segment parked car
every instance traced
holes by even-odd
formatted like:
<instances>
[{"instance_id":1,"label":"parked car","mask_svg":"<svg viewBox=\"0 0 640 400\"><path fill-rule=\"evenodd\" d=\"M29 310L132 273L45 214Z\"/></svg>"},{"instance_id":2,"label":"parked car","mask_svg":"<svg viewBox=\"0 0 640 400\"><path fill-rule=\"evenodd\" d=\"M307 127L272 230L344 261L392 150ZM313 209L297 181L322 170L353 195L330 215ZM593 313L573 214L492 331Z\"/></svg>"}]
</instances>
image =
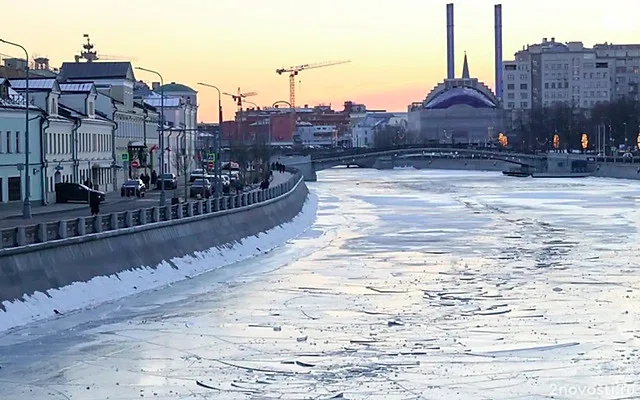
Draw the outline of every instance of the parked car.
<instances>
[{"instance_id":1,"label":"parked car","mask_svg":"<svg viewBox=\"0 0 640 400\"><path fill-rule=\"evenodd\" d=\"M196 197L199 195L205 198L209 198L215 191L215 186L211 180L205 179L196 179L192 184L190 188L190 197Z\"/></svg>"},{"instance_id":2,"label":"parked car","mask_svg":"<svg viewBox=\"0 0 640 400\"><path fill-rule=\"evenodd\" d=\"M56 203L77 202L85 202L89 203L89 198L98 198L100 202L105 201L105 193L103 192L92 189L84 185L76 183L58 183L55 185L56 199Z\"/></svg>"},{"instance_id":3,"label":"parked car","mask_svg":"<svg viewBox=\"0 0 640 400\"><path fill-rule=\"evenodd\" d=\"M230 186L231 182L230 177L227 175L221 175L222 181L223 186Z\"/></svg>"},{"instance_id":4,"label":"parked car","mask_svg":"<svg viewBox=\"0 0 640 400\"><path fill-rule=\"evenodd\" d=\"M206 175L204 170L202 169L196 169L190 172L190 182L194 182L197 178L198 179L206 178L205 174Z\"/></svg>"},{"instance_id":5,"label":"parked car","mask_svg":"<svg viewBox=\"0 0 640 400\"><path fill-rule=\"evenodd\" d=\"M144 197L146 188L142 180L138 179L132 179L125 181L121 187L121 197L128 196Z\"/></svg>"},{"instance_id":6,"label":"parked car","mask_svg":"<svg viewBox=\"0 0 640 400\"><path fill-rule=\"evenodd\" d=\"M161 174L160 176L159 174L156 184L156 188L160 191L162 182L164 182L164 188L167 190L177 189L177 179L175 175L173 174Z\"/></svg>"}]
</instances>

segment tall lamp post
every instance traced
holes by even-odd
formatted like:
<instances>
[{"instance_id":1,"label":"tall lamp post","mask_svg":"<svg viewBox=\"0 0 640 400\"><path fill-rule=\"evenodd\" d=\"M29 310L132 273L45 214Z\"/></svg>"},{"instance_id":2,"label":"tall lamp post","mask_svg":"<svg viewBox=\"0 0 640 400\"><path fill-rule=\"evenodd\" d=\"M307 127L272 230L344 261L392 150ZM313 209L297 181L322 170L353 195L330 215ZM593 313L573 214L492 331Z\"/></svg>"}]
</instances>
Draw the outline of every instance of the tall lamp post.
<instances>
[{"instance_id":1,"label":"tall lamp post","mask_svg":"<svg viewBox=\"0 0 640 400\"><path fill-rule=\"evenodd\" d=\"M222 195L221 169L221 159L220 154L221 144L221 140L223 133L223 111L221 101L221 92L219 88L213 85L205 83L199 82L199 85L215 89L218 93L218 115L219 131L215 138L214 143L214 150L216 157L214 161L214 167L216 179L216 185L215 189L217 198Z\"/></svg>"},{"instance_id":2,"label":"tall lamp post","mask_svg":"<svg viewBox=\"0 0 640 400\"><path fill-rule=\"evenodd\" d=\"M162 76L159 72L141 67L136 67L136 69L147 72L157 75L160 79L160 84L161 108L159 121L160 127L160 132L159 145L161 153L160 154L160 185L161 189L160 198L159 202L161 207L165 205L165 183L162 177L164 173L164 154L165 150L164 141L164 81Z\"/></svg>"},{"instance_id":3,"label":"tall lamp post","mask_svg":"<svg viewBox=\"0 0 640 400\"><path fill-rule=\"evenodd\" d=\"M31 182L30 161L29 157L30 151L29 115L30 102L29 101L29 55L27 50L22 45L12 42L0 38L0 42L22 49L25 54L25 135L25 163L24 167L25 175L25 192L23 202L23 218L30 219L32 216L30 197L31 191Z\"/></svg>"}]
</instances>

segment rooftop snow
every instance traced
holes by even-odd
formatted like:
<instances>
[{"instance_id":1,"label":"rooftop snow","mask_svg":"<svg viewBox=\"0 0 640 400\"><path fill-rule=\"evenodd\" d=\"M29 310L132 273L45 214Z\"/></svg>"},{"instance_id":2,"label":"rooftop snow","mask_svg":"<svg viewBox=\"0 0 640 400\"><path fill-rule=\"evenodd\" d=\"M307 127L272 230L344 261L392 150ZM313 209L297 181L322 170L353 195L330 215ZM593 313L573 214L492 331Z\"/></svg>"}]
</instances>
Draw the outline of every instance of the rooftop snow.
<instances>
[{"instance_id":1,"label":"rooftop snow","mask_svg":"<svg viewBox=\"0 0 640 400\"><path fill-rule=\"evenodd\" d=\"M29 79L29 89L38 90L38 89L43 90L51 90L55 87L56 83L56 79ZM10 83L13 88L17 90L22 90L26 89L26 79L10 79Z\"/></svg>"},{"instance_id":2,"label":"rooftop snow","mask_svg":"<svg viewBox=\"0 0 640 400\"><path fill-rule=\"evenodd\" d=\"M61 83L60 86L61 91L68 92L75 92L86 93L91 92L91 91L94 86L94 84L90 82L85 82L87 83Z\"/></svg>"}]
</instances>

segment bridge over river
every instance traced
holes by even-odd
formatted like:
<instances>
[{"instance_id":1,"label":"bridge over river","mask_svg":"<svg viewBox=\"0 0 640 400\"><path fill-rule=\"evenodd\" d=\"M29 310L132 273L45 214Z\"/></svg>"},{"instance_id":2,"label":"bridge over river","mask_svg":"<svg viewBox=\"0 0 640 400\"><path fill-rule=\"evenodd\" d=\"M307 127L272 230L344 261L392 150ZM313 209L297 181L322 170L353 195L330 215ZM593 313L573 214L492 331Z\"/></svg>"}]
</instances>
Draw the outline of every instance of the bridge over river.
<instances>
[{"instance_id":1,"label":"bridge over river","mask_svg":"<svg viewBox=\"0 0 640 400\"><path fill-rule=\"evenodd\" d=\"M542 170L547 169L547 154L522 153L474 147L410 146L387 149L354 149L316 152L305 155L296 155L280 156L280 161L288 165L295 166L303 171L307 181L316 181L316 172L338 166L355 166L367 168L386 169L391 169L395 167L410 166L418 168L453 169L486 170L502 170L518 166L525 166L533 169Z\"/></svg>"}]
</instances>

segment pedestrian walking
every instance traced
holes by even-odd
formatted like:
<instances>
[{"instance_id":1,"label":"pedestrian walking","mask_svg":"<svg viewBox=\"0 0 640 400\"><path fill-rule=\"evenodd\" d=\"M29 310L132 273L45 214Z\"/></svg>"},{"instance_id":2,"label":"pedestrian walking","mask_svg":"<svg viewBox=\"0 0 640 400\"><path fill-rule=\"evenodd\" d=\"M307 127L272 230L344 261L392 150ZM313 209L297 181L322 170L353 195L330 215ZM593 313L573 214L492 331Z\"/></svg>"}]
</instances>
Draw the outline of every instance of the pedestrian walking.
<instances>
[{"instance_id":1,"label":"pedestrian walking","mask_svg":"<svg viewBox=\"0 0 640 400\"><path fill-rule=\"evenodd\" d=\"M100 205L100 201L99 196L95 195L90 197L90 205L91 215L94 216L98 216L100 209L99 211Z\"/></svg>"}]
</instances>

